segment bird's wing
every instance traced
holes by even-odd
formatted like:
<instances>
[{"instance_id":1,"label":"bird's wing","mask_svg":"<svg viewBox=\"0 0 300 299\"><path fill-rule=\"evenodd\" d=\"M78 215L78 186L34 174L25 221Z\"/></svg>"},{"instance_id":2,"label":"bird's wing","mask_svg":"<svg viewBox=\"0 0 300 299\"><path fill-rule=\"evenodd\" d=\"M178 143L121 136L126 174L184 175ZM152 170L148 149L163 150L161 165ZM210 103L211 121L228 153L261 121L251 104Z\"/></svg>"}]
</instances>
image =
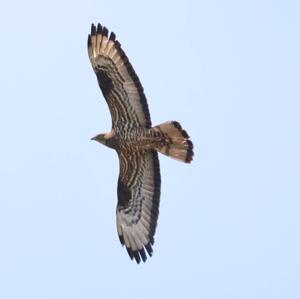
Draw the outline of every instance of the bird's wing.
<instances>
[{"instance_id":1,"label":"bird's wing","mask_svg":"<svg viewBox=\"0 0 300 299\"><path fill-rule=\"evenodd\" d=\"M112 118L112 123L113 129L127 124L151 128L151 121L147 101L140 81L122 48L120 43L116 39L115 35L112 31L109 36L107 28L103 27L98 23L97 29L92 23L91 33L88 37L88 52L91 63L97 77L99 85L106 100L109 107Z\"/></svg>"},{"instance_id":2,"label":"bird's wing","mask_svg":"<svg viewBox=\"0 0 300 299\"><path fill-rule=\"evenodd\" d=\"M119 152L120 170L118 185L117 225L118 235L123 246L124 244L131 259L135 259L138 264L141 259L145 262L147 257L145 251L146 250L151 257L152 253L152 246L154 242L154 236L159 212L160 190L160 173L158 156L155 150L144 152L133 152L129 154L125 153Z\"/></svg>"}]
</instances>

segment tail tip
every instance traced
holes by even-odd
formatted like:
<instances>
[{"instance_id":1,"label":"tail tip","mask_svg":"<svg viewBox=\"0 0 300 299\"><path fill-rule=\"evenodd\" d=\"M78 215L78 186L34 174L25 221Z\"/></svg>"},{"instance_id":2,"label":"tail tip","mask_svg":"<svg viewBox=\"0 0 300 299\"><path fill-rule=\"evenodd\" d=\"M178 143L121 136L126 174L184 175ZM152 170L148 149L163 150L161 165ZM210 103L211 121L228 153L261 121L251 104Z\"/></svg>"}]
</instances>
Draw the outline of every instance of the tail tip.
<instances>
[{"instance_id":1,"label":"tail tip","mask_svg":"<svg viewBox=\"0 0 300 299\"><path fill-rule=\"evenodd\" d=\"M186 142L188 144L188 148L187 148L185 160L184 162L187 163L191 163L191 162L193 159L194 154L193 149L193 144L191 140L189 139L187 139Z\"/></svg>"},{"instance_id":2,"label":"tail tip","mask_svg":"<svg viewBox=\"0 0 300 299\"><path fill-rule=\"evenodd\" d=\"M182 127L179 122L175 121L172 121L173 126L181 132L181 133L184 138L190 138L188 134Z\"/></svg>"}]
</instances>

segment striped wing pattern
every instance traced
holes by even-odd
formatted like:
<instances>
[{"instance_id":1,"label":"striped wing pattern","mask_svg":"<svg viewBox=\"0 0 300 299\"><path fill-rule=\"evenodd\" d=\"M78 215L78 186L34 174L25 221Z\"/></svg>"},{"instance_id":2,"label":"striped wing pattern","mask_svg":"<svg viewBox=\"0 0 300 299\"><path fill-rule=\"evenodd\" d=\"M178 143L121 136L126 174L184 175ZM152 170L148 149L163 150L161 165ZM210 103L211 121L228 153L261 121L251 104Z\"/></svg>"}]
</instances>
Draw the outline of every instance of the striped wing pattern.
<instances>
[{"instance_id":1,"label":"striped wing pattern","mask_svg":"<svg viewBox=\"0 0 300 299\"><path fill-rule=\"evenodd\" d=\"M116 36L112 31L108 38L108 30L100 25L96 26L92 23L91 33L88 37L88 52L91 63L97 77L99 85L106 100L109 107L112 118L112 127L116 128L129 123L136 126L140 126L150 128L151 124L150 115L145 95L140 81L122 48L120 43L116 40Z\"/></svg>"},{"instance_id":2,"label":"striped wing pattern","mask_svg":"<svg viewBox=\"0 0 300 299\"><path fill-rule=\"evenodd\" d=\"M159 211L160 189L161 182L158 155L155 150L140 151L132 151L126 148L126 140L122 140L123 145L116 148L119 156L120 166L120 171L118 183L118 202L116 214L117 218L117 230L121 243L125 246L130 257L138 263L142 260L146 261L147 257L146 252L151 256ZM116 37L112 31L108 37L108 30L99 24L97 28L92 24L91 33L88 37L88 52L91 63L97 77L100 88L109 107L112 118L112 128L120 138L127 138L139 130L151 128L151 121L148 106L141 83ZM140 138L134 134L135 138Z\"/></svg>"},{"instance_id":3,"label":"striped wing pattern","mask_svg":"<svg viewBox=\"0 0 300 299\"><path fill-rule=\"evenodd\" d=\"M119 153L120 167L120 173L118 183L117 229L121 244L125 245L128 253L131 259L135 259L138 264L141 259L145 262L147 257L145 249L151 257L152 253L152 246L154 242L154 237L159 211L160 187L161 182L158 156L155 150L142 152L131 152L129 157L121 152Z\"/></svg>"}]
</instances>

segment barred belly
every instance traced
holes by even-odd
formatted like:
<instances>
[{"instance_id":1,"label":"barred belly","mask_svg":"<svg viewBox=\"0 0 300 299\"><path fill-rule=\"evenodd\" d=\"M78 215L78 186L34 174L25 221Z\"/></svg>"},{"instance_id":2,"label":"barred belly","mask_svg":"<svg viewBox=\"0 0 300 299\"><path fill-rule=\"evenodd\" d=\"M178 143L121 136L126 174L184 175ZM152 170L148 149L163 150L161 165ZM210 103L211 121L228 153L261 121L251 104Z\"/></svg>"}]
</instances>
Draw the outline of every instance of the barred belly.
<instances>
[{"instance_id":1,"label":"barred belly","mask_svg":"<svg viewBox=\"0 0 300 299\"><path fill-rule=\"evenodd\" d=\"M128 130L124 130L117 132L116 137L118 139L118 143L120 148L120 150L130 152L143 151L147 150L154 149L164 144L164 137L158 132L156 132L152 129L150 129L139 127L135 128Z\"/></svg>"}]
</instances>

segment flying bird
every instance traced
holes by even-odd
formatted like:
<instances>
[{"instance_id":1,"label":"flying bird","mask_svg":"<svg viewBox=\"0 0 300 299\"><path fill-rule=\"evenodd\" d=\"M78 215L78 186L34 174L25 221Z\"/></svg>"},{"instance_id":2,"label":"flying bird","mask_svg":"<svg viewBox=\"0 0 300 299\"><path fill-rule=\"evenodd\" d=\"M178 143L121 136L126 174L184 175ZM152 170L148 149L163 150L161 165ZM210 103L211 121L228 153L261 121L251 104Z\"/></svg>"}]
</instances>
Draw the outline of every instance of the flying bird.
<instances>
[{"instance_id":1,"label":"flying bird","mask_svg":"<svg viewBox=\"0 0 300 299\"><path fill-rule=\"evenodd\" d=\"M119 160L119 174L117 190L118 201L116 211L117 231L121 244L125 246L130 257L138 263L142 260L146 262L147 254L152 257L154 238L159 212L161 182L158 152L187 163L191 163L193 156L193 145L187 133L177 121L171 121L152 127L147 101L140 81L129 60L113 32L109 33L107 28L100 25L96 26L92 23L91 32L88 36L88 53L91 64L95 73L101 90L110 110L112 121L112 128L110 132L98 135L91 139L113 149L117 152Z\"/></svg>"}]
</instances>

